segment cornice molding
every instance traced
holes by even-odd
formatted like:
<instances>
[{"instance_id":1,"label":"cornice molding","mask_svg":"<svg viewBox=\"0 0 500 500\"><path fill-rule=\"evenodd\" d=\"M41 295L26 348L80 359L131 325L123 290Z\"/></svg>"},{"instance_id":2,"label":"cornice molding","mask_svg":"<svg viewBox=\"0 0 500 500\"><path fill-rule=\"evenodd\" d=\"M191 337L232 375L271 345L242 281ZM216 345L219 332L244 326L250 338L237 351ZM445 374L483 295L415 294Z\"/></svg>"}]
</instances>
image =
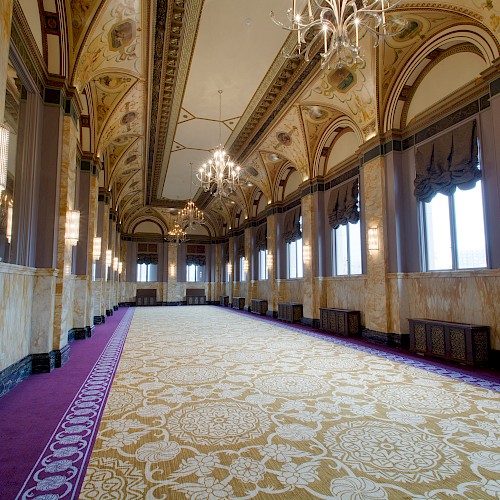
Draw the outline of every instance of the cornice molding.
<instances>
[{"instance_id":1,"label":"cornice molding","mask_svg":"<svg viewBox=\"0 0 500 500\"><path fill-rule=\"evenodd\" d=\"M170 152L181 107L197 34L203 4L203 0L177 0L167 5L162 2L158 2L156 18L153 60L153 71L151 101L151 124L147 162L147 205L175 207L175 200L164 200L159 196L166 174L166 169L162 167L168 163Z\"/></svg>"}]
</instances>

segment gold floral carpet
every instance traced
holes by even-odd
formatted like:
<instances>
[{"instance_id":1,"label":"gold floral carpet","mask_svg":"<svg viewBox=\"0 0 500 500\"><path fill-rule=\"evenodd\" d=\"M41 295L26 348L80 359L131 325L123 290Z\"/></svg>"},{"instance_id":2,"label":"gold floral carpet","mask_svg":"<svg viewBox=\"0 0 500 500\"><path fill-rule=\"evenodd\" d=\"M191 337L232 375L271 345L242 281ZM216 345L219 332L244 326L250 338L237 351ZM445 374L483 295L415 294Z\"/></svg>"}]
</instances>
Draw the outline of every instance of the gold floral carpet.
<instances>
[{"instance_id":1,"label":"gold floral carpet","mask_svg":"<svg viewBox=\"0 0 500 500\"><path fill-rule=\"evenodd\" d=\"M84 499L177 499L266 498L413 499L500 498L500 400L499 393L344 346L304 335L274 324L211 306L136 309L122 358L110 393L80 496Z\"/></svg>"}]
</instances>

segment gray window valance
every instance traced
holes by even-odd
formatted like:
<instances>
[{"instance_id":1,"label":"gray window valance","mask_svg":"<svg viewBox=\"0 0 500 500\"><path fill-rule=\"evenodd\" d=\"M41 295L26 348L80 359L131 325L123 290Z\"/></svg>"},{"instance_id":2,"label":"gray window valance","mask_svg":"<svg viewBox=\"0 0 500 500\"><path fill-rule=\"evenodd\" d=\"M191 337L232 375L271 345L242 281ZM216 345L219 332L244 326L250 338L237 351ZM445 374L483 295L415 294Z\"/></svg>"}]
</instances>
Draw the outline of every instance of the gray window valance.
<instances>
[{"instance_id":1,"label":"gray window valance","mask_svg":"<svg viewBox=\"0 0 500 500\"><path fill-rule=\"evenodd\" d=\"M243 234L239 236L237 242L237 254L238 258L246 256L245 255L245 239L244 234Z\"/></svg>"},{"instance_id":2,"label":"gray window valance","mask_svg":"<svg viewBox=\"0 0 500 500\"><path fill-rule=\"evenodd\" d=\"M457 187L461 189L471 189L481 177L481 172L479 165L477 138L477 124L475 119L464 124L458 128L441 136L434 140L419 147L416 151L416 177L414 183L414 193L418 201L429 202L438 193L449 195L453 194Z\"/></svg>"},{"instance_id":3,"label":"gray window valance","mask_svg":"<svg viewBox=\"0 0 500 500\"><path fill-rule=\"evenodd\" d=\"M204 255L192 255L188 254L186 257L186 265L206 266L206 256Z\"/></svg>"},{"instance_id":4,"label":"gray window valance","mask_svg":"<svg viewBox=\"0 0 500 500\"><path fill-rule=\"evenodd\" d=\"M266 250L267 250L267 224L261 224L261 225L257 227L257 229L255 237L255 244L257 251Z\"/></svg>"},{"instance_id":5,"label":"gray window valance","mask_svg":"<svg viewBox=\"0 0 500 500\"><path fill-rule=\"evenodd\" d=\"M328 217L330 226L336 230L339 226L348 224L349 222L354 223L358 222L359 218L358 193L359 193L359 179L356 177L338 187L333 189L330 195L328 206Z\"/></svg>"},{"instance_id":6,"label":"gray window valance","mask_svg":"<svg viewBox=\"0 0 500 500\"><path fill-rule=\"evenodd\" d=\"M145 254L141 253L137 255L137 264L158 264L158 254Z\"/></svg>"},{"instance_id":7,"label":"gray window valance","mask_svg":"<svg viewBox=\"0 0 500 500\"><path fill-rule=\"evenodd\" d=\"M283 238L286 243L290 243L294 241L299 240L302 236L299 219L301 215L301 207L300 205L290 210L285 214Z\"/></svg>"}]
</instances>

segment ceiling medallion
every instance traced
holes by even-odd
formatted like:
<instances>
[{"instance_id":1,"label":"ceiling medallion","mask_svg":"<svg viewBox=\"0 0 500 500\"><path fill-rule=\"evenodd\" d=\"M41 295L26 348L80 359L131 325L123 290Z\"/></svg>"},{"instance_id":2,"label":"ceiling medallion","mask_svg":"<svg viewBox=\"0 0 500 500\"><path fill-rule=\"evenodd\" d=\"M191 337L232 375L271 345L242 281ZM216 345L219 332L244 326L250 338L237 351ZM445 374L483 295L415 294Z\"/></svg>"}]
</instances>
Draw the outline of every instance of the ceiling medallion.
<instances>
[{"instance_id":1,"label":"ceiling medallion","mask_svg":"<svg viewBox=\"0 0 500 500\"><path fill-rule=\"evenodd\" d=\"M197 174L197 178L201 186L205 192L209 192L214 196L223 197L227 197L234 192L239 184L239 179L241 167L233 162L222 146L221 132L222 120L222 90L219 90L219 145L215 150L212 157L205 163L200 168Z\"/></svg>"},{"instance_id":2,"label":"ceiling medallion","mask_svg":"<svg viewBox=\"0 0 500 500\"><path fill-rule=\"evenodd\" d=\"M302 15L297 9L296 0L292 0L292 7L287 10L288 26L282 23L276 19L274 13L270 13L272 20L279 26L289 31L297 32L297 43L296 48L291 54L285 54L286 57L304 57L305 61L310 61L310 55L315 53L312 49L317 43L323 43L323 50L321 54L321 67L330 69L331 62L339 68L364 64L364 60L360 50L359 41L367 31L375 36L375 48L379 43L381 38L398 35L406 26L406 21L393 15L386 16L387 12L392 11L402 0L327 0L321 1L315 0L315 13L311 4L311 0L307 0L307 15Z\"/></svg>"}]
</instances>

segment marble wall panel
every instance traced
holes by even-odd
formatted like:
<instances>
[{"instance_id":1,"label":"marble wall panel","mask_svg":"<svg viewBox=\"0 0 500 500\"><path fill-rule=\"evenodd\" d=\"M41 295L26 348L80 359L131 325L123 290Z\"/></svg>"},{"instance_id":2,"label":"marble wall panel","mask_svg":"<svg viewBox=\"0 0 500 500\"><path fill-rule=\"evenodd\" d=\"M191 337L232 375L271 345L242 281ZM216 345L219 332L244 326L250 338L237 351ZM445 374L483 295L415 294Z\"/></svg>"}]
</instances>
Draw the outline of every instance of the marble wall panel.
<instances>
[{"instance_id":1,"label":"marble wall panel","mask_svg":"<svg viewBox=\"0 0 500 500\"><path fill-rule=\"evenodd\" d=\"M367 277L363 276L329 277L320 278L316 281L318 288L318 293L321 299L315 312L315 318L319 318L319 307L327 307L349 309L361 311L361 321L364 326L365 297L365 293Z\"/></svg>"},{"instance_id":2,"label":"marble wall panel","mask_svg":"<svg viewBox=\"0 0 500 500\"><path fill-rule=\"evenodd\" d=\"M290 280L276 280L276 290L277 302L294 302L303 303L305 286L304 285L304 280L300 279L294 279Z\"/></svg>"},{"instance_id":3,"label":"marble wall panel","mask_svg":"<svg viewBox=\"0 0 500 500\"><path fill-rule=\"evenodd\" d=\"M59 270L54 269L37 269L35 273L32 309L31 335L30 354L41 353L47 353L51 351L53 347L54 319L56 282Z\"/></svg>"},{"instance_id":4,"label":"marble wall panel","mask_svg":"<svg viewBox=\"0 0 500 500\"><path fill-rule=\"evenodd\" d=\"M7 74L9 55L9 49L13 1L11 0L3 0L0 4L0 123L3 123L4 119L5 99L6 92Z\"/></svg>"},{"instance_id":5,"label":"marble wall panel","mask_svg":"<svg viewBox=\"0 0 500 500\"><path fill-rule=\"evenodd\" d=\"M101 278L96 278L92 283L93 305L93 316L100 316L105 315L105 309L103 300L103 296L104 280Z\"/></svg>"},{"instance_id":6,"label":"marble wall panel","mask_svg":"<svg viewBox=\"0 0 500 500\"><path fill-rule=\"evenodd\" d=\"M32 313L31 308L35 278L34 269L0 263L0 295L2 299L2 306L0 310L0 371L20 360L29 354L30 345Z\"/></svg>"},{"instance_id":7,"label":"marble wall panel","mask_svg":"<svg viewBox=\"0 0 500 500\"><path fill-rule=\"evenodd\" d=\"M391 281L397 281L401 306L400 323L402 332L408 332L408 318L423 318L490 326L491 330L491 342L494 349L500 349L500 283L500 270L447 273L420 273L400 275L390 275Z\"/></svg>"},{"instance_id":8,"label":"marble wall panel","mask_svg":"<svg viewBox=\"0 0 500 500\"><path fill-rule=\"evenodd\" d=\"M87 283L87 276L76 276L74 280L73 309L73 319L72 324L74 328L83 328L90 325L92 323L87 323L87 313L88 305L87 292L88 288Z\"/></svg>"}]
</instances>

